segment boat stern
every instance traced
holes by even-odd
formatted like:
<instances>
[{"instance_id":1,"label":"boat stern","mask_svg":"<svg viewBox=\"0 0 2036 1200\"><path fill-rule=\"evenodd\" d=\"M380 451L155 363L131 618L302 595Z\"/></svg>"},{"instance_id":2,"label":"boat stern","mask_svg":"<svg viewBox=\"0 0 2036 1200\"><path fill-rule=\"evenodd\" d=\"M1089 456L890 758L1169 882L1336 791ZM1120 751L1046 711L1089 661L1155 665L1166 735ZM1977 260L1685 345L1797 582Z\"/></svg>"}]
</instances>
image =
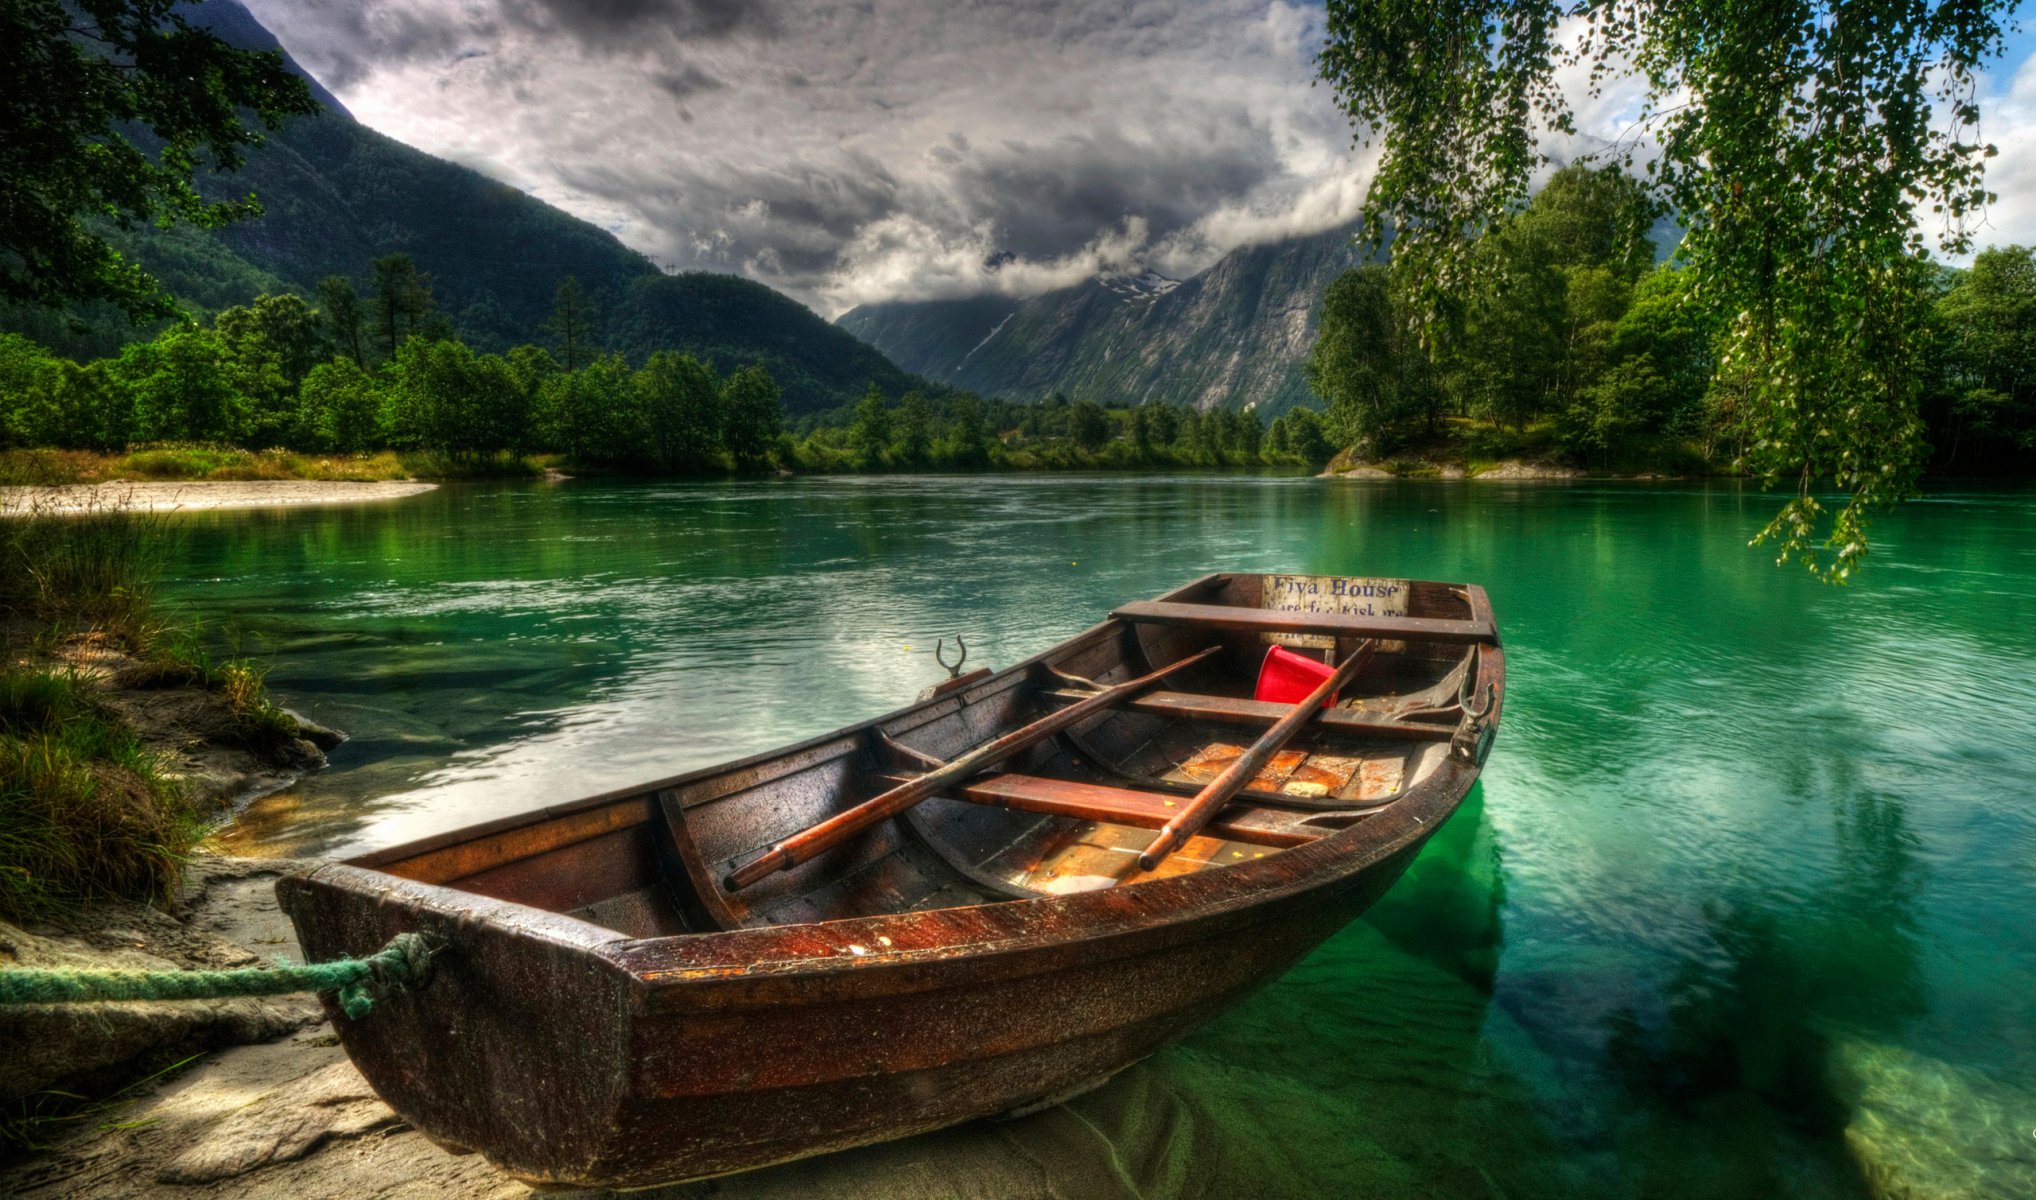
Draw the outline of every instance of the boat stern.
<instances>
[{"instance_id":1,"label":"boat stern","mask_svg":"<svg viewBox=\"0 0 2036 1200\"><path fill-rule=\"evenodd\" d=\"M342 864L331 864L283 877L276 890L309 962L370 955L400 932L422 933L433 951L429 977L421 987L382 995L368 1015L350 1019L328 995L327 1013L349 1055L371 1085L401 1116L437 1143L456 1150L476 1150L524 1182L563 1184L600 1176L629 1076L632 980L602 949L623 936L577 919Z\"/></svg>"}]
</instances>

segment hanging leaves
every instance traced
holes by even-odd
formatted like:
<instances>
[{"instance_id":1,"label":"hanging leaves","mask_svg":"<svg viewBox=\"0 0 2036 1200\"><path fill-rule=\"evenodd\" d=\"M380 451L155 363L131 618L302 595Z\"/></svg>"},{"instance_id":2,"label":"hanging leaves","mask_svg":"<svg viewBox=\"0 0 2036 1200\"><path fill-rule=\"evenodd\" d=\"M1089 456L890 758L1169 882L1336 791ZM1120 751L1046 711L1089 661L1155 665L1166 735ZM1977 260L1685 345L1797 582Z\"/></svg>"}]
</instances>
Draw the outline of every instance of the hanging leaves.
<instances>
[{"instance_id":1,"label":"hanging leaves","mask_svg":"<svg viewBox=\"0 0 2036 1200\"><path fill-rule=\"evenodd\" d=\"M1412 0L1331 0L1319 67L1362 142L1382 148L1366 208L1366 232L1377 242L1392 234L1396 280L1425 329L1446 330L1455 306L1502 257L1473 254L1474 243L1525 202L1543 134L1575 132L1557 71L1581 72L1594 96L1615 80L1638 79L1645 87L1634 130L1600 155L1635 173L1686 232L1678 254L1691 279L1687 299L1721 332L1714 388L1726 390L1749 435L1744 468L1795 493L1757 538L1834 582L1846 580L1866 557L1868 516L1913 492L1924 452L1918 408L1927 283L1925 214L1943 251L1965 253L1985 203L1984 163L1996 150L1978 139L1978 68L2001 52L2007 2L1738 3L1715 0L1557 4L1498 0L1438 5ZM1835 509L1816 499L1824 487L1844 493Z\"/></svg>"}]
</instances>

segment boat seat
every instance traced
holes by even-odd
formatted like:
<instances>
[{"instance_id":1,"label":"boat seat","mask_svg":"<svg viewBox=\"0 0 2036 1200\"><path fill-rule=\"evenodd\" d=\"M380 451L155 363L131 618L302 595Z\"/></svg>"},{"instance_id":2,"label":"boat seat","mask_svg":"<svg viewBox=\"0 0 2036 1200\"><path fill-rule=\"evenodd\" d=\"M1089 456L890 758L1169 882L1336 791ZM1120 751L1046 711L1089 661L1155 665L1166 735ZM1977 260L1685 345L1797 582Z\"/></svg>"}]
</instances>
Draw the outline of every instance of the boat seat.
<instances>
[{"instance_id":1,"label":"boat seat","mask_svg":"<svg viewBox=\"0 0 2036 1200\"><path fill-rule=\"evenodd\" d=\"M1179 813L1185 800L1168 795L1096 784L1002 772L941 791L946 798L1023 811L1157 830ZM1336 830L1336 824L1310 824L1317 814L1234 803L1220 812L1205 829L1207 835L1241 843L1287 848L1304 844Z\"/></svg>"},{"instance_id":2,"label":"boat seat","mask_svg":"<svg viewBox=\"0 0 2036 1200\"><path fill-rule=\"evenodd\" d=\"M1362 616L1351 614L1298 612L1258 608L1144 600L1119 606L1110 613L1113 619L1154 624L1269 633L1308 634L1350 638L1385 638L1448 643L1498 643L1497 633L1491 621L1483 619L1459 620L1397 616Z\"/></svg>"},{"instance_id":3,"label":"boat seat","mask_svg":"<svg viewBox=\"0 0 2036 1200\"><path fill-rule=\"evenodd\" d=\"M1271 725L1291 710L1291 705L1243 698L1158 690L1126 701L1120 707L1149 715L1248 725ZM1397 739L1446 742L1453 737L1456 725L1393 720L1349 708L1329 708L1318 711L1311 724L1341 732ZM1059 689L1047 694L1055 700L1083 699L1087 693Z\"/></svg>"}]
</instances>

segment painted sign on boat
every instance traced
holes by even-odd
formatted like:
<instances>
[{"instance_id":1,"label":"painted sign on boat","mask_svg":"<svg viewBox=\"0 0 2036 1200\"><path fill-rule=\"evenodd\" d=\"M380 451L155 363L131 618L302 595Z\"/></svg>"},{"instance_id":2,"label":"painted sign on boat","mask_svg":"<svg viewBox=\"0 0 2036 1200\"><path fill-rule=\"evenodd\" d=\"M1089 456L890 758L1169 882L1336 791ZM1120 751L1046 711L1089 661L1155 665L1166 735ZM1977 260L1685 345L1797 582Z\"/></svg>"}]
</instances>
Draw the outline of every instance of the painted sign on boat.
<instances>
[{"instance_id":1,"label":"painted sign on boat","mask_svg":"<svg viewBox=\"0 0 2036 1200\"><path fill-rule=\"evenodd\" d=\"M1404 579L1270 574L1263 577L1261 608L1274 611L1362 616L1406 616L1410 584ZM1309 634L1263 633L1263 640L1293 648L1333 648L1336 639L1327 635Z\"/></svg>"}]
</instances>

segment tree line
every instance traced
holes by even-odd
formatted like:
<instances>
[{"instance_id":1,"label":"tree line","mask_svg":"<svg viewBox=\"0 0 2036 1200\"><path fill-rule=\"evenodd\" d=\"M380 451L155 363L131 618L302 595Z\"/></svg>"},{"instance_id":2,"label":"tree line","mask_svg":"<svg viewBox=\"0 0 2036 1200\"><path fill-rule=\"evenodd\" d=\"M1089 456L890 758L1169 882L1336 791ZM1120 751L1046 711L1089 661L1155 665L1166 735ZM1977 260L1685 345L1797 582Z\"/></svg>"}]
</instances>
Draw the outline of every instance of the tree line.
<instances>
[{"instance_id":1,"label":"tree line","mask_svg":"<svg viewBox=\"0 0 2036 1200\"><path fill-rule=\"evenodd\" d=\"M1267 423L1254 408L1203 411L1162 401L1133 405L1107 405L1054 392L1034 404L984 398L969 392L935 393L910 389L894 402L873 385L858 403L802 420L794 453L796 466L808 471L886 471L996 469L1122 469L1234 467L1280 465L1321 467L1333 453L1319 413L1295 409Z\"/></svg>"},{"instance_id":2,"label":"tree line","mask_svg":"<svg viewBox=\"0 0 2036 1200\"><path fill-rule=\"evenodd\" d=\"M1593 467L1671 463L1679 453L1724 468L1745 461L1763 428L1752 359L1719 356L1723 333L1691 297L1696 276L1658 258L1650 232L1656 209L1640 185L1616 169L1573 166L1556 173L1526 207L1479 240L1466 265L1468 283L1429 320L1435 297L1416 293L1386 264L1370 264L1343 274L1325 292L1320 334L1307 364L1310 383L1327 402L1330 440L1372 459L1453 435L1476 442L1539 428L1572 461ZM1920 418L1937 470L1978 471L2026 468L2036 447L2036 259L2027 247L1983 250L1966 271L1911 258L1930 309L1923 321ZM1447 417L1468 418L1480 426L1443 428Z\"/></svg>"},{"instance_id":3,"label":"tree line","mask_svg":"<svg viewBox=\"0 0 2036 1200\"><path fill-rule=\"evenodd\" d=\"M321 281L315 302L293 293L270 293L218 313L209 325L187 320L98 361L76 363L17 335L0 335L0 446L114 451L136 443L198 443L327 454L423 450L468 463L503 455L558 454L577 465L681 475L782 467L808 471L946 470L1322 465L1333 450L1317 413L1296 409L1267 424L1254 409L1207 411L1157 401L1128 408L1053 395L1029 405L934 387L887 397L873 382L860 402L788 424L778 386L762 363L719 376L711 362L687 352L655 351L637 365L600 345L594 303L572 277L558 284L544 344L521 344L502 354L479 353L460 340L433 302L431 278L402 253L376 259L362 285L339 275Z\"/></svg>"},{"instance_id":4,"label":"tree line","mask_svg":"<svg viewBox=\"0 0 2036 1200\"><path fill-rule=\"evenodd\" d=\"M637 367L588 343L592 307L575 279L560 283L549 322L553 346L525 344L500 355L477 353L458 339L432 302L431 280L404 254L375 259L364 297L347 278L332 276L320 283L318 306L293 293L270 294L220 312L208 327L190 321L125 347L118 356L82 364L58 357L16 334L0 336L0 445L113 451L134 442L202 442L344 455L386 449L431 451L467 461L499 454L560 453L579 463L680 473L761 468L782 450L784 415L779 387L760 363L722 375L688 352L658 351Z\"/></svg>"}]
</instances>

